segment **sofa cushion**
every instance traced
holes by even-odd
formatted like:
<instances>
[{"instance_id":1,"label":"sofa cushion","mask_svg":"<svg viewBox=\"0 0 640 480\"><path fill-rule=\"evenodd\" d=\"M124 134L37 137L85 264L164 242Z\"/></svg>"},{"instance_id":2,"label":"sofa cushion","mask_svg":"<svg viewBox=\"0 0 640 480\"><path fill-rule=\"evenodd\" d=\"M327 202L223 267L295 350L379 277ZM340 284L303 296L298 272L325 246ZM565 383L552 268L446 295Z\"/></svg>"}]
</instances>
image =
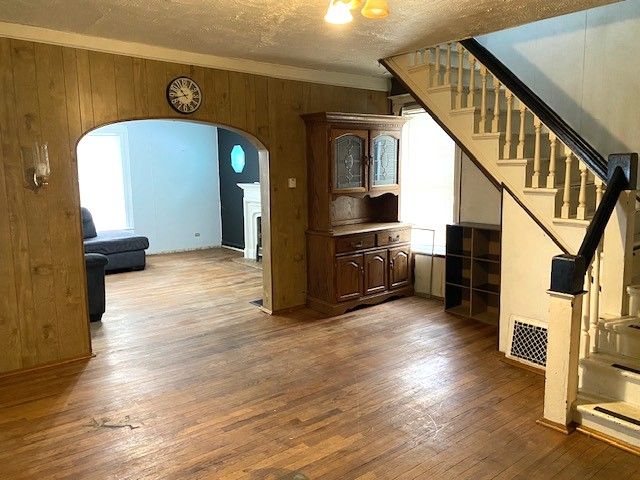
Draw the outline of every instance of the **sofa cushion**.
<instances>
[{"instance_id":1,"label":"sofa cushion","mask_svg":"<svg viewBox=\"0 0 640 480\"><path fill-rule=\"evenodd\" d=\"M99 232L96 237L84 240L84 245L85 253L99 253L105 255L141 250L146 250L149 246L149 242L147 237L135 235L134 231L122 230L110 231Z\"/></svg>"},{"instance_id":2,"label":"sofa cushion","mask_svg":"<svg viewBox=\"0 0 640 480\"><path fill-rule=\"evenodd\" d=\"M94 238L97 236L95 225L93 221L92 216L89 210L83 207L81 209L83 239Z\"/></svg>"}]
</instances>

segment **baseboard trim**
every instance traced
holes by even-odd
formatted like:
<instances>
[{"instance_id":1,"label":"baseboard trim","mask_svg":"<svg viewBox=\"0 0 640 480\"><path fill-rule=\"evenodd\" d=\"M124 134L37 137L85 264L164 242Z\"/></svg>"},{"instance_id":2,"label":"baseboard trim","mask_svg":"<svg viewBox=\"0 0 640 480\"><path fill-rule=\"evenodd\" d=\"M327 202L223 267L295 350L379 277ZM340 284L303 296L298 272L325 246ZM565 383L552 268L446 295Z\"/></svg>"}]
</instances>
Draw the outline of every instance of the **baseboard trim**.
<instances>
[{"instance_id":1,"label":"baseboard trim","mask_svg":"<svg viewBox=\"0 0 640 480\"><path fill-rule=\"evenodd\" d=\"M295 306L282 309L275 310L271 310L265 309L263 306L262 310L271 315L283 315L295 312L303 309L306 308L306 305L299 305Z\"/></svg>"},{"instance_id":2,"label":"baseboard trim","mask_svg":"<svg viewBox=\"0 0 640 480\"><path fill-rule=\"evenodd\" d=\"M500 356L500 360L505 363L512 366L527 370L538 375L545 376L545 370L541 368L538 368L528 364L523 363L506 356L505 352L498 352Z\"/></svg>"},{"instance_id":3,"label":"baseboard trim","mask_svg":"<svg viewBox=\"0 0 640 480\"><path fill-rule=\"evenodd\" d=\"M576 430L581 433L588 436L604 442L610 445L628 452L636 455L640 456L640 448L597 431L591 428L582 425L578 425Z\"/></svg>"},{"instance_id":4,"label":"baseboard trim","mask_svg":"<svg viewBox=\"0 0 640 480\"><path fill-rule=\"evenodd\" d=\"M576 431L577 424L573 422L568 425L564 425L548 420L544 418L541 418L536 421L536 423L547 428L549 428L558 432L568 435Z\"/></svg>"},{"instance_id":5,"label":"baseboard trim","mask_svg":"<svg viewBox=\"0 0 640 480\"><path fill-rule=\"evenodd\" d=\"M414 296L421 298L437 301L443 303L444 303L444 297L437 296L435 295L431 295L427 293L421 292L415 292L414 290Z\"/></svg>"},{"instance_id":6,"label":"baseboard trim","mask_svg":"<svg viewBox=\"0 0 640 480\"><path fill-rule=\"evenodd\" d=\"M45 370L47 370L63 366L70 364L77 363L89 360L97 355L94 354L91 354L79 357L55 362L51 362L44 364L32 367L14 370L8 372L4 372L0 373L0 379L4 379L16 376L29 374Z\"/></svg>"}]
</instances>

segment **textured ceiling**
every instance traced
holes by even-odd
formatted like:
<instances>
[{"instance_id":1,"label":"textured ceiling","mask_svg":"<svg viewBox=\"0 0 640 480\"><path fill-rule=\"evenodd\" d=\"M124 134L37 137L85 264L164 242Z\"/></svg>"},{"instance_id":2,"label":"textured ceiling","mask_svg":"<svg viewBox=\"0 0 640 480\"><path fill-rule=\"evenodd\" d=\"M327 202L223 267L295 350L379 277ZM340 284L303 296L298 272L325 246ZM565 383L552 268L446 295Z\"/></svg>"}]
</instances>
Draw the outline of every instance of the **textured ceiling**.
<instances>
[{"instance_id":1,"label":"textured ceiling","mask_svg":"<svg viewBox=\"0 0 640 480\"><path fill-rule=\"evenodd\" d=\"M541 19L613 2L607 0L389 0L391 14L386 20L368 20L358 14L352 24L340 27L324 24L323 17L329 0L0 0L0 21L29 25L120 40L132 41L186 51L351 73L383 74L382 68L377 66L377 59L415 47L427 46L440 42L473 36Z\"/></svg>"}]
</instances>

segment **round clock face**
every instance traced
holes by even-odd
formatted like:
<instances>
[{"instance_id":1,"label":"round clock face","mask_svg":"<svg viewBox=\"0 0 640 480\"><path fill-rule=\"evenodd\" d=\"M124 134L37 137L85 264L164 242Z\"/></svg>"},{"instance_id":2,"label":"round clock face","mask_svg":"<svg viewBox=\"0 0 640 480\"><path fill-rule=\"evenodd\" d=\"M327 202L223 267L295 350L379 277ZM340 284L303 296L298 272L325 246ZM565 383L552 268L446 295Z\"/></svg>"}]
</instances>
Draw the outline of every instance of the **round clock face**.
<instances>
[{"instance_id":1,"label":"round clock face","mask_svg":"<svg viewBox=\"0 0 640 480\"><path fill-rule=\"evenodd\" d=\"M191 79L187 77L178 77L170 82L167 88L167 99L173 109L182 114L189 114L194 112L199 108L202 101L202 94L198 85Z\"/></svg>"}]
</instances>

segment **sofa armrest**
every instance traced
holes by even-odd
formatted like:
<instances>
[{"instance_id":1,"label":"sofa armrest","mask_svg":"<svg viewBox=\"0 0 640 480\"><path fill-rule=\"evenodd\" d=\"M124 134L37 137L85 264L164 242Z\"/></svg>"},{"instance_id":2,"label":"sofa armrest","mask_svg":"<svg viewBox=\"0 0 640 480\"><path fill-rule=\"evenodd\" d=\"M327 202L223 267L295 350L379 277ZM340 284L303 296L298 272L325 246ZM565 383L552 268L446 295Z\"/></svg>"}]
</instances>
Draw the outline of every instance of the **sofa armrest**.
<instances>
[{"instance_id":1,"label":"sofa armrest","mask_svg":"<svg viewBox=\"0 0 640 480\"><path fill-rule=\"evenodd\" d=\"M97 268L106 266L108 262L108 258L104 255L95 253L86 253L85 258L86 268L89 269Z\"/></svg>"}]
</instances>

